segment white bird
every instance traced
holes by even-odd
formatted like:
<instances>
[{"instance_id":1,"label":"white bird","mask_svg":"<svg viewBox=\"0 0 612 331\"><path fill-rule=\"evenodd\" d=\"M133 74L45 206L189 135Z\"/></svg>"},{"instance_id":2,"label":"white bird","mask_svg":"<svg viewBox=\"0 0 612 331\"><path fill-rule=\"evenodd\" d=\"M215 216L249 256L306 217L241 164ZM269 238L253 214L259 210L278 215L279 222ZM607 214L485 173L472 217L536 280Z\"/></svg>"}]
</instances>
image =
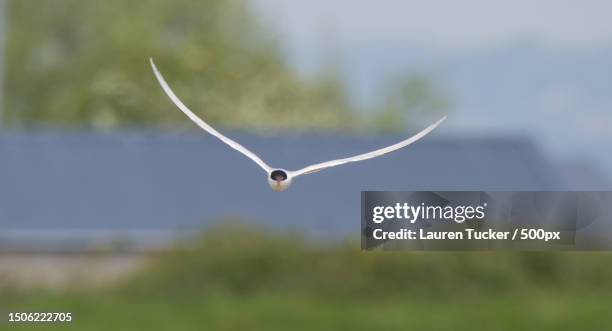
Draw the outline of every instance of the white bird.
<instances>
[{"instance_id":1,"label":"white bird","mask_svg":"<svg viewBox=\"0 0 612 331\"><path fill-rule=\"evenodd\" d=\"M209 125L191 111L175 94L169 86L157 68L152 58L150 64L157 79L163 90L177 107L194 122L200 127L206 131L249 158L260 166L267 174L268 182L272 189L279 192L287 189L291 184L294 178L306 174L310 174L328 168L352 162L361 161L377 157L389 153L407 146L417 141L432 131L442 122L446 119L446 116L415 135L409 138L387 147L350 157L314 164L295 171L291 171L284 169L271 167L255 154L237 142L225 136Z\"/></svg>"}]
</instances>

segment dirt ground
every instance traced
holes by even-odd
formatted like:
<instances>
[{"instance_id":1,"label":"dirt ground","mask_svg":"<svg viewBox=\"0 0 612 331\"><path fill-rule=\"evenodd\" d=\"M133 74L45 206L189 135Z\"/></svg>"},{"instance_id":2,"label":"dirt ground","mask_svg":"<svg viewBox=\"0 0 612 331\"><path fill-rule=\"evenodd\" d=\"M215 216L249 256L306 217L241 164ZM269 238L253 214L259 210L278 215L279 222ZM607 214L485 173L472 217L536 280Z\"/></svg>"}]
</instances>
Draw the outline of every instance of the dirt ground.
<instances>
[{"instance_id":1,"label":"dirt ground","mask_svg":"<svg viewBox=\"0 0 612 331\"><path fill-rule=\"evenodd\" d=\"M95 287L120 280L143 268L151 258L145 254L123 254L119 255L107 254L21 254L0 254L0 285L16 286L20 288L39 288L60 289L70 287Z\"/></svg>"}]
</instances>

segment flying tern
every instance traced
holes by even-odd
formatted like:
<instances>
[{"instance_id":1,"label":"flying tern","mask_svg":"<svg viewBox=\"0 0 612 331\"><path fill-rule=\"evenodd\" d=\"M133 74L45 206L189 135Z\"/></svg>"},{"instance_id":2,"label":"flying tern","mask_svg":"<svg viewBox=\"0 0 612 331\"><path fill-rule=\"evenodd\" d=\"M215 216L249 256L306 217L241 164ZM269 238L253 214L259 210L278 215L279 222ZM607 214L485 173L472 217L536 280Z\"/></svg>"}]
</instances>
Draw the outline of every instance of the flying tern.
<instances>
[{"instance_id":1,"label":"flying tern","mask_svg":"<svg viewBox=\"0 0 612 331\"><path fill-rule=\"evenodd\" d=\"M314 173L319 171L325 169L352 162L367 160L373 158L392 152L407 146L417 141L422 138L433 130L445 120L446 116L431 125L415 135L411 137L392 145L369 152L350 157L314 164L295 171L272 167L267 164L258 156L237 142L227 137L212 127L196 115L177 97L155 65L153 59L149 59L153 71L159 83L164 91L174 104L188 117L200 127L223 142L252 160L260 166L266 172L268 182L272 189L279 192L287 189L291 184L294 178L302 175Z\"/></svg>"}]
</instances>

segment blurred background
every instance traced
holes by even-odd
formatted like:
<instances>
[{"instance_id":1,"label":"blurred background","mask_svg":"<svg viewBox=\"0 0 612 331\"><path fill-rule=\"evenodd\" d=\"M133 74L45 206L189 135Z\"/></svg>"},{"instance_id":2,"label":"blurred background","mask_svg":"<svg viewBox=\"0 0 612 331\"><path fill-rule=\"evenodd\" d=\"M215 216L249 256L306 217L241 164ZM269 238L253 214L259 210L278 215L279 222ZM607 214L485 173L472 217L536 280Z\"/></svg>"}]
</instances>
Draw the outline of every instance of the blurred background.
<instances>
[{"instance_id":1,"label":"blurred background","mask_svg":"<svg viewBox=\"0 0 612 331\"><path fill-rule=\"evenodd\" d=\"M12 311L75 312L74 327L84 330L109 329L311 329L472 330L476 324L490 330L538 329L542 330L611 329L606 313L612 297L612 259L608 253L413 253L363 252L359 251L360 192L364 190L610 190L612 174L612 22L608 18L612 5L605 1L428 1L253 1L166 0L85 2L73 0L0 0L0 314ZM414 133L446 114L450 117L440 128L410 148L378 159L336 168L299 179L282 195L271 191L259 167L194 126L163 94L147 63L151 56L177 94L200 116L274 165L292 169L385 146Z\"/></svg>"}]
</instances>

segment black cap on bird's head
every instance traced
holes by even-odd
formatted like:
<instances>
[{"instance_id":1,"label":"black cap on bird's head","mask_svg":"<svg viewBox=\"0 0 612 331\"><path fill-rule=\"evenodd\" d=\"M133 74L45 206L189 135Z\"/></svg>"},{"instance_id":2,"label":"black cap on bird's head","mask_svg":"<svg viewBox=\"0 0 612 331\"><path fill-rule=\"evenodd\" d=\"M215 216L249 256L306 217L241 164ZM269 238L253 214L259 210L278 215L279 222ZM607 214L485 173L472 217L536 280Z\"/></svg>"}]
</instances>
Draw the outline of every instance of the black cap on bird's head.
<instances>
[{"instance_id":1,"label":"black cap on bird's head","mask_svg":"<svg viewBox=\"0 0 612 331\"><path fill-rule=\"evenodd\" d=\"M282 170L273 170L270 175L270 179L277 181L283 181L287 179L287 177L288 177L286 172Z\"/></svg>"}]
</instances>

